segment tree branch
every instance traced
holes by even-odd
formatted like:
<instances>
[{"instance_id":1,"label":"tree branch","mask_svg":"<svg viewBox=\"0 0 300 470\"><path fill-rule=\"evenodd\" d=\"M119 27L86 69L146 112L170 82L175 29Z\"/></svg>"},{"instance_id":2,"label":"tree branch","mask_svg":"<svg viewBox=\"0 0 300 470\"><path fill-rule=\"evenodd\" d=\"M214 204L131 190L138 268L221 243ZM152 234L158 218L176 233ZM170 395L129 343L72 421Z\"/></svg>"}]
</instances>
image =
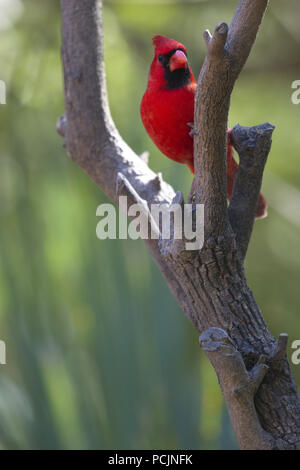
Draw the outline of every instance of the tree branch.
<instances>
[{"instance_id":1,"label":"tree branch","mask_svg":"<svg viewBox=\"0 0 300 470\"><path fill-rule=\"evenodd\" d=\"M219 382L230 416L231 420L239 445L242 450L255 450L260 449L269 450L278 447L270 434L264 431L260 423L254 404L254 397L269 368L266 364L266 359L262 355L259 360L248 373L242 357L225 331L219 328L211 328L202 333L199 339L200 345L211 362L217 374Z\"/></svg>"},{"instance_id":2,"label":"tree branch","mask_svg":"<svg viewBox=\"0 0 300 470\"><path fill-rule=\"evenodd\" d=\"M231 132L231 142L239 154L240 164L235 178L233 192L231 197L228 211L230 223L236 237L241 253L243 260L246 254L252 231L260 192L265 164L271 147L271 139L274 128L271 124L267 123L254 127L243 127L236 125Z\"/></svg>"},{"instance_id":3,"label":"tree branch","mask_svg":"<svg viewBox=\"0 0 300 470\"><path fill-rule=\"evenodd\" d=\"M117 203L115 190L118 173L122 173L142 198L150 202L165 202L170 203L175 194L174 190L162 180L158 183L157 175L151 170L142 158L135 154L118 133L110 114L107 96L103 54L102 19L102 3L98 0L83 0L79 2L72 0L61 0L63 45L62 49L65 83L65 100L66 116L60 119L57 126L59 132L64 134L67 151L69 155L101 188L111 199Z\"/></svg>"},{"instance_id":4,"label":"tree branch","mask_svg":"<svg viewBox=\"0 0 300 470\"><path fill-rule=\"evenodd\" d=\"M229 107L229 102L233 84L225 83L229 65L225 52L225 47L228 31L228 27L224 22L216 26L213 36L207 31L203 34L207 47L207 55L199 76L195 106L194 129L195 193L195 202L205 204L205 233L208 238L213 233L219 235L226 233L228 224L227 217L226 172L226 161L225 156L227 123Z\"/></svg>"},{"instance_id":5,"label":"tree branch","mask_svg":"<svg viewBox=\"0 0 300 470\"><path fill-rule=\"evenodd\" d=\"M207 55L199 76L196 98L194 124L195 197L195 201L205 203L205 224L206 236L225 234L228 230L227 204L226 193L226 161L227 127L230 98L234 84L247 58L254 43L259 26L268 3L268 0L240 0L237 7L234 17L229 29L224 22L216 26L213 36L206 30L204 36L207 47Z\"/></svg>"},{"instance_id":6,"label":"tree branch","mask_svg":"<svg viewBox=\"0 0 300 470\"><path fill-rule=\"evenodd\" d=\"M226 134L230 95L235 81L250 51L267 2L263 0L240 0L234 19L229 30L224 23L218 25L212 37L206 31L205 36L208 53L200 75L197 94L195 126L195 202L205 203L205 246L191 255L175 240L171 240L169 245L159 240L146 240L147 245L174 296L197 330L204 331L212 327L222 328L231 339L235 368L240 371L236 385L238 391L241 384L248 384L251 395L247 395L242 387L242 404L237 396L227 403L234 409L229 412L237 424L242 421L242 414L246 409L255 448L278 447L282 439L286 448L297 449L300 444L300 412L299 399L286 358L282 359L282 339L278 346L268 330L253 296L246 282L240 250L229 222L226 200ZM58 130L64 137L68 154L96 183L114 202L118 203L118 195L126 195L131 203L141 201L145 213L149 218L148 209L152 203L171 205L173 200L183 205L183 197L179 192L175 198L175 191L148 167L144 160L134 153L119 135L110 115L107 98L103 55L101 0L61 0L63 43L62 51L64 70L66 116L59 121ZM241 447L248 445L249 440L245 427L239 438ZM258 361L262 355L268 357L269 371L260 385L267 368ZM232 365L225 356L223 366L228 368L227 375ZM253 410L253 397L255 398L256 416ZM237 187L242 183L240 175Z\"/></svg>"},{"instance_id":7,"label":"tree branch","mask_svg":"<svg viewBox=\"0 0 300 470\"><path fill-rule=\"evenodd\" d=\"M249 55L256 38L258 30L268 5L268 0L239 0L232 22L230 26L226 48L231 60L232 65L231 70L237 77L242 69Z\"/></svg>"},{"instance_id":8,"label":"tree branch","mask_svg":"<svg viewBox=\"0 0 300 470\"><path fill-rule=\"evenodd\" d=\"M59 133L64 136L67 153L88 175L103 191L111 200L118 204L116 189L118 173L122 174L139 196L148 203L170 204L175 196L175 192L171 186L163 181L161 176L156 175L148 166L144 159L137 156L121 137L116 128L111 117L107 97L103 47L102 1L98 0L61 0L62 22L62 55L64 71L65 91L65 116L58 119L57 128ZM151 253L173 294L185 312L190 311L190 304L177 280L161 255L157 240L147 243Z\"/></svg>"}]
</instances>

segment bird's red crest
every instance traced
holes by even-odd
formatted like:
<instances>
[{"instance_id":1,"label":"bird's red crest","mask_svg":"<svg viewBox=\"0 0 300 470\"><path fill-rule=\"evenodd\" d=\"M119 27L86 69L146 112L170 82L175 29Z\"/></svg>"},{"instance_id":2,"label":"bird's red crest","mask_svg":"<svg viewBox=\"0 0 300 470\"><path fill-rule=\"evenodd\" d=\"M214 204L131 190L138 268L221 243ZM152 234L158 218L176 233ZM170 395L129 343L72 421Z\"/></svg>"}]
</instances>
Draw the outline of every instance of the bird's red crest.
<instances>
[{"instance_id":1,"label":"bird's red crest","mask_svg":"<svg viewBox=\"0 0 300 470\"><path fill-rule=\"evenodd\" d=\"M161 53L167 53L171 51L173 49L182 49L186 52L186 48L182 44L177 41L167 37L160 35L156 35L152 38L155 48L156 52Z\"/></svg>"}]
</instances>

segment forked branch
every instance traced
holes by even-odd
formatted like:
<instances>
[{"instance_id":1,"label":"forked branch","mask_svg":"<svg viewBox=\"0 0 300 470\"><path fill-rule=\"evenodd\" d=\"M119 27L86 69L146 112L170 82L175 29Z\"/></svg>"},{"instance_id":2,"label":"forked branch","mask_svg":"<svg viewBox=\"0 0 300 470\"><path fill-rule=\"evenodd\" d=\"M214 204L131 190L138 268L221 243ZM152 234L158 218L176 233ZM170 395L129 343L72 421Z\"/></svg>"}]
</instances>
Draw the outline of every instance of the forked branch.
<instances>
[{"instance_id":1,"label":"forked branch","mask_svg":"<svg viewBox=\"0 0 300 470\"><path fill-rule=\"evenodd\" d=\"M272 436L263 430L256 412L254 402L254 397L269 368L266 364L266 358L261 356L259 360L248 373L242 357L230 338L224 330L217 328L211 328L202 333L199 339L200 345L210 360L217 374L219 382L230 416L231 420L236 436L241 448L245 450L268 450L276 448L276 444Z\"/></svg>"},{"instance_id":2,"label":"forked branch","mask_svg":"<svg viewBox=\"0 0 300 470\"><path fill-rule=\"evenodd\" d=\"M226 162L228 117L231 94L236 80L242 69L254 43L262 18L268 4L268 0L239 0L233 20L229 28L225 22L217 25L212 36L207 29L203 35L207 46L207 55L199 76L196 99L194 123L194 137L195 185L194 189L196 202L204 203L206 219L205 228L206 236L226 234L228 230L228 221L226 189ZM248 212L249 226L248 231L251 235L254 215L246 204L243 209ZM235 220L234 228L238 243L241 242L239 220ZM243 238L241 248L244 257L248 245Z\"/></svg>"},{"instance_id":3,"label":"forked branch","mask_svg":"<svg viewBox=\"0 0 300 470\"><path fill-rule=\"evenodd\" d=\"M199 332L207 330L201 341L219 376L224 395L241 448L300 448L299 399L285 355L286 338L282 336L277 344L268 330L245 279L242 260L246 252L253 224L254 210L271 136L271 127L265 129L260 139L257 130L234 131L234 144L240 151L241 167L236 179L232 203L228 212L226 197L226 165L227 125L230 97L235 82L249 54L267 4L267 0L240 0L233 20L229 28L224 22L217 26L212 36L206 31L207 56L200 74L195 109L195 203L205 203L205 247L190 256L181 241L171 240L169 244L156 239L146 240L147 246L178 303ZM149 219L149 208L152 203L171 205L172 201L183 206L183 195L176 192L147 166L147 162L132 151L120 136L111 118L107 98L103 57L102 16L102 2L98 0L61 0L63 44L62 50L65 85L65 117L58 122L58 131L64 138L68 154L116 204L120 195L126 195L131 203L141 203L145 216ZM250 138L254 131L251 153L243 147L244 133ZM239 195L249 187L255 190L239 200ZM237 215L243 209L248 216L242 219ZM261 356L267 357L266 363L262 360Z\"/></svg>"}]
</instances>

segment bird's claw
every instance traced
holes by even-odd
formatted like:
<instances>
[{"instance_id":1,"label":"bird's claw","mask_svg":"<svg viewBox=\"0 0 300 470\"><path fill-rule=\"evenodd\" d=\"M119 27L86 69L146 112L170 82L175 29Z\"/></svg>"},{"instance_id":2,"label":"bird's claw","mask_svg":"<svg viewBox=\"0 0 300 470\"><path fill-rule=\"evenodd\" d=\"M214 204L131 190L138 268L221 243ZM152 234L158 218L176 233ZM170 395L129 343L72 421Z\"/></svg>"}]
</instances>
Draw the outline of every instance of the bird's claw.
<instances>
[{"instance_id":1,"label":"bird's claw","mask_svg":"<svg viewBox=\"0 0 300 470\"><path fill-rule=\"evenodd\" d=\"M191 126L191 132L190 130L189 134L192 138L195 134L196 136L196 133L194 129L194 123L192 122L188 122L187 124L190 128Z\"/></svg>"}]
</instances>

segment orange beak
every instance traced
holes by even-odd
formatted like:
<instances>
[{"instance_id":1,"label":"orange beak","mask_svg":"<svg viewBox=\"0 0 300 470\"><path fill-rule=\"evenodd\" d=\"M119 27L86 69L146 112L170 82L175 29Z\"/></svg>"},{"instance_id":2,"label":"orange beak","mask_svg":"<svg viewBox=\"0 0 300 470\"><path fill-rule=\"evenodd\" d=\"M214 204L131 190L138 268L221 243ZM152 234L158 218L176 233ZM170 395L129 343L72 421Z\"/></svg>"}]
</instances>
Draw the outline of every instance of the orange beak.
<instances>
[{"instance_id":1,"label":"orange beak","mask_svg":"<svg viewBox=\"0 0 300 470\"><path fill-rule=\"evenodd\" d=\"M174 70L187 67L187 58L183 51L179 50L177 50L171 57L169 64L169 68L172 73Z\"/></svg>"}]
</instances>

